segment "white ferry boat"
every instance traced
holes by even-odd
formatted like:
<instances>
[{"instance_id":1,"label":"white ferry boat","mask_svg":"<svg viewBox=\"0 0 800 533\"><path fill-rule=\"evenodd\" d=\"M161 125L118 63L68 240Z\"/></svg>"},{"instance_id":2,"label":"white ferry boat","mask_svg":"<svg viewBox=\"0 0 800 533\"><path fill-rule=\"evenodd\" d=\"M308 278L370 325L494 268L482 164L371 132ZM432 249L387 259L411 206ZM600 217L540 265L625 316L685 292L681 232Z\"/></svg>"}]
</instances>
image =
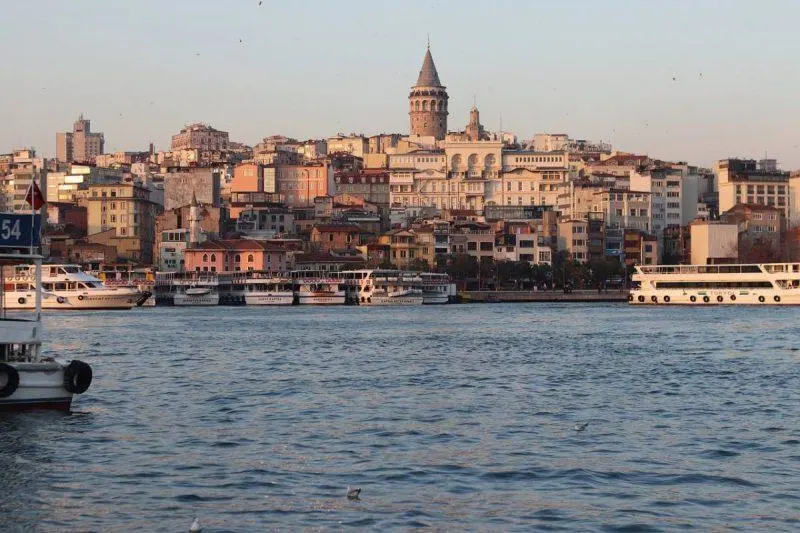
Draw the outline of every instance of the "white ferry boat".
<instances>
[{"instance_id":1,"label":"white ferry boat","mask_svg":"<svg viewBox=\"0 0 800 533\"><path fill-rule=\"evenodd\" d=\"M216 273L200 272L178 272L174 273L157 273L154 288L157 305L192 306L214 306L219 304L220 297L219 290L219 279Z\"/></svg>"},{"instance_id":2,"label":"white ferry boat","mask_svg":"<svg viewBox=\"0 0 800 533\"><path fill-rule=\"evenodd\" d=\"M444 304L449 303L450 289L451 283L449 275L442 273L421 272L420 276L422 280L422 285L423 303L427 305L432 304Z\"/></svg>"},{"instance_id":3,"label":"white ferry boat","mask_svg":"<svg viewBox=\"0 0 800 533\"><path fill-rule=\"evenodd\" d=\"M256 276L244 279L244 296L246 305L292 305L294 302L294 297L293 284L291 280L283 278L266 277L262 278Z\"/></svg>"},{"instance_id":4,"label":"white ferry boat","mask_svg":"<svg viewBox=\"0 0 800 533\"><path fill-rule=\"evenodd\" d=\"M348 280L348 285L352 292L353 300L359 305L375 306L396 305L422 305L424 300L422 287L423 281L418 272L409 272L398 270L375 269L377 270L363 270L349 271L340 273L344 280Z\"/></svg>"},{"instance_id":5,"label":"white ferry boat","mask_svg":"<svg viewBox=\"0 0 800 533\"><path fill-rule=\"evenodd\" d=\"M42 277L41 284L42 294L41 309L79 310L100 309L130 309L135 306L142 294L136 287L108 287L98 278L82 271L78 265L61 264L53 265L42 265ZM27 265L19 265L4 269L3 282L3 301L4 309L34 309L34 294L36 289L35 266Z\"/></svg>"},{"instance_id":6,"label":"white ferry boat","mask_svg":"<svg viewBox=\"0 0 800 533\"><path fill-rule=\"evenodd\" d=\"M736 305L746 304L759 305L800 305L800 263L772 263L766 264L675 265L636 266L632 279L634 286L629 295L629 302L636 305L649 304L709 305L713 304Z\"/></svg>"},{"instance_id":7,"label":"white ferry boat","mask_svg":"<svg viewBox=\"0 0 800 533\"><path fill-rule=\"evenodd\" d=\"M346 296L344 287L337 278L331 276L330 274L306 271L296 271L292 273L294 295L299 305L344 305Z\"/></svg>"},{"instance_id":8,"label":"white ferry boat","mask_svg":"<svg viewBox=\"0 0 800 533\"><path fill-rule=\"evenodd\" d=\"M15 314L12 319L6 315L4 307L0 309L0 411L22 411L36 409L51 409L69 412L74 394L83 394L92 383L92 368L86 363L76 360L65 363L42 355L42 334L41 311L42 298L41 285L41 256L28 256L34 263L34 286L31 297L33 316ZM3 254L0 260L5 261L12 258L16 262L20 260L20 256L10 256ZM9 267L1 267L4 273ZM12 267L15 271L20 267Z\"/></svg>"}]
</instances>

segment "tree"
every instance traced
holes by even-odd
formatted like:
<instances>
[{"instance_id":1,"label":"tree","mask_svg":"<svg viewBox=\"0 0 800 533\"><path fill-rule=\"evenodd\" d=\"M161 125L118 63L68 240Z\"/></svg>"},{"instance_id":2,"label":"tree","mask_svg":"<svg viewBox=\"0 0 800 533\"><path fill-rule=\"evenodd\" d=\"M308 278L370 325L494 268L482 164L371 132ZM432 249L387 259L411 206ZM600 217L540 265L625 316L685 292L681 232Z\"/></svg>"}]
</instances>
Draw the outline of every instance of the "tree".
<instances>
[{"instance_id":1,"label":"tree","mask_svg":"<svg viewBox=\"0 0 800 533\"><path fill-rule=\"evenodd\" d=\"M427 272L431 271L430 265L427 260L419 258L415 258L409 262L408 269L414 271L418 271Z\"/></svg>"},{"instance_id":2,"label":"tree","mask_svg":"<svg viewBox=\"0 0 800 533\"><path fill-rule=\"evenodd\" d=\"M453 279L460 280L465 280L469 278L475 278L478 274L479 270L478 263L475 257L465 253L459 253L453 255L447 266L447 272Z\"/></svg>"},{"instance_id":3,"label":"tree","mask_svg":"<svg viewBox=\"0 0 800 533\"><path fill-rule=\"evenodd\" d=\"M500 287L507 285L509 281L513 280L514 268L514 262L507 260L496 262L497 282Z\"/></svg>"},{"instance_id":4,"label":"tree","mask_svg":"<svg viewBox=\"0 0 800 533\"><path fill-rule=\"evenodd\" d=\"M526 261L518 261L513 264L512 278L514 281L516 288L523 288L525 280L529 280L532 279L532 269L530 264Z\"/></svg>"}]
</instances>

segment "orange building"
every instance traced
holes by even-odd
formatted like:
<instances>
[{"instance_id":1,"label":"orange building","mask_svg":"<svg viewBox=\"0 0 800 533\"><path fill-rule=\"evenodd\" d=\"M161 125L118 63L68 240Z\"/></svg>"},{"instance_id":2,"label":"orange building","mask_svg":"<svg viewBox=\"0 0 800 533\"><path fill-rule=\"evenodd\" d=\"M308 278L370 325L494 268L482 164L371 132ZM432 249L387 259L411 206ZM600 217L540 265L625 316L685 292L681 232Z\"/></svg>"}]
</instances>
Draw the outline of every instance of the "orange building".
<instances>
[{"instance_id":1,"label":"orange building","mask_svg":"<svg viewBox=\"0 0 800 533\"><path fill-rule=\"evenodd\" d=\"M276 167L276 192L281 194L288 206L308 206L312 205L315 197L330 195L329 186L333 180L332 167L326 163L318 163L302 165L280 165Z\"/></svg>"},{"instance_id":2,"label":"orange building","mask_svg":"<svg viewBox=\"0 0 800 533\"><path fill-rule=\"evenodd\" d=\"M361 244L360 237L361 230L358 226L341 224L326 224L314 226L311 231L311 243L316 244L321 251L350 250Z\"/></svg>"},{"instance_id":3,"label":"orange building","mask_svg":"<svg viewBox=\"0 0 800 533\"><path fill-rule=\"evenodd\" d=\"M219 272L242 271L265 271L278 275L286 272L290 269L286 249L278 245L266 242L249 239L233 239L229 240L208 240L184 251L185 271Z\"/></svg>"},{"instance_id":4,"label":"orange building","mask_svg":"<svg viewBox=\"0 0 800 533\"><path fill-rule=\"evenodd\" d=\"M263 165L253 162L240 163L234 167L233 176L231 183L231 193L241 192L245 193L250 192L264 192L264 169Z\"/></svg>"}]
</instances>

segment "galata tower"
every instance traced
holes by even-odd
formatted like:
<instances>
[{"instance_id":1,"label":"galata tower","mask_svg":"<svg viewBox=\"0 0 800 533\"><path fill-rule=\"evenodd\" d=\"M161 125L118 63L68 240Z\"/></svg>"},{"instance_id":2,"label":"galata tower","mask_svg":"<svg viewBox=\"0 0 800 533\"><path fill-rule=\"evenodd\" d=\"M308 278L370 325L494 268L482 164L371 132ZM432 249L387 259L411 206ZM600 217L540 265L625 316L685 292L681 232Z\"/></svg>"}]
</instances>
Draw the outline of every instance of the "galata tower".
<instances>
[{"instance_id":1,"label":"galata tower","mask_svg":"<svg viewBox=\"0 0 800 533\"><path fill-rule=\"evenodd\" d=\"M410 135L432 136L439 140L444 139L447 129L447 120L448 112L447 108L448 96L446 89L441 83L430 51L430 46L428 46L417 82L412 88L409 97Z\"/></svg>"}]
</instances>

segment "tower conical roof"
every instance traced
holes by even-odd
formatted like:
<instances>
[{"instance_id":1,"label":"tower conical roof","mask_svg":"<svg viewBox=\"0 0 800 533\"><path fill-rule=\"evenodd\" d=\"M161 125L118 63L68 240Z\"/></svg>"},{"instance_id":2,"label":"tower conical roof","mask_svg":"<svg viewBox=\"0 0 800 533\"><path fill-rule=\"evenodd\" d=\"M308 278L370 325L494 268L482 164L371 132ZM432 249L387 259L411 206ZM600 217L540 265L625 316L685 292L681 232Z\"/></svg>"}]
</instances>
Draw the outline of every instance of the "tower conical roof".
<instances>
[{"instance_id":1,"label":"tower conical roof","mask_svg":"<svg viewBox=\"0 0 800 533\"><path fill-rule=\"evenodd\" d=\"M428 48L425 55L422 67L420 71L416 86L427 86L440 87L442 86L429 48Z\"/></svg>"}]
</instances>

